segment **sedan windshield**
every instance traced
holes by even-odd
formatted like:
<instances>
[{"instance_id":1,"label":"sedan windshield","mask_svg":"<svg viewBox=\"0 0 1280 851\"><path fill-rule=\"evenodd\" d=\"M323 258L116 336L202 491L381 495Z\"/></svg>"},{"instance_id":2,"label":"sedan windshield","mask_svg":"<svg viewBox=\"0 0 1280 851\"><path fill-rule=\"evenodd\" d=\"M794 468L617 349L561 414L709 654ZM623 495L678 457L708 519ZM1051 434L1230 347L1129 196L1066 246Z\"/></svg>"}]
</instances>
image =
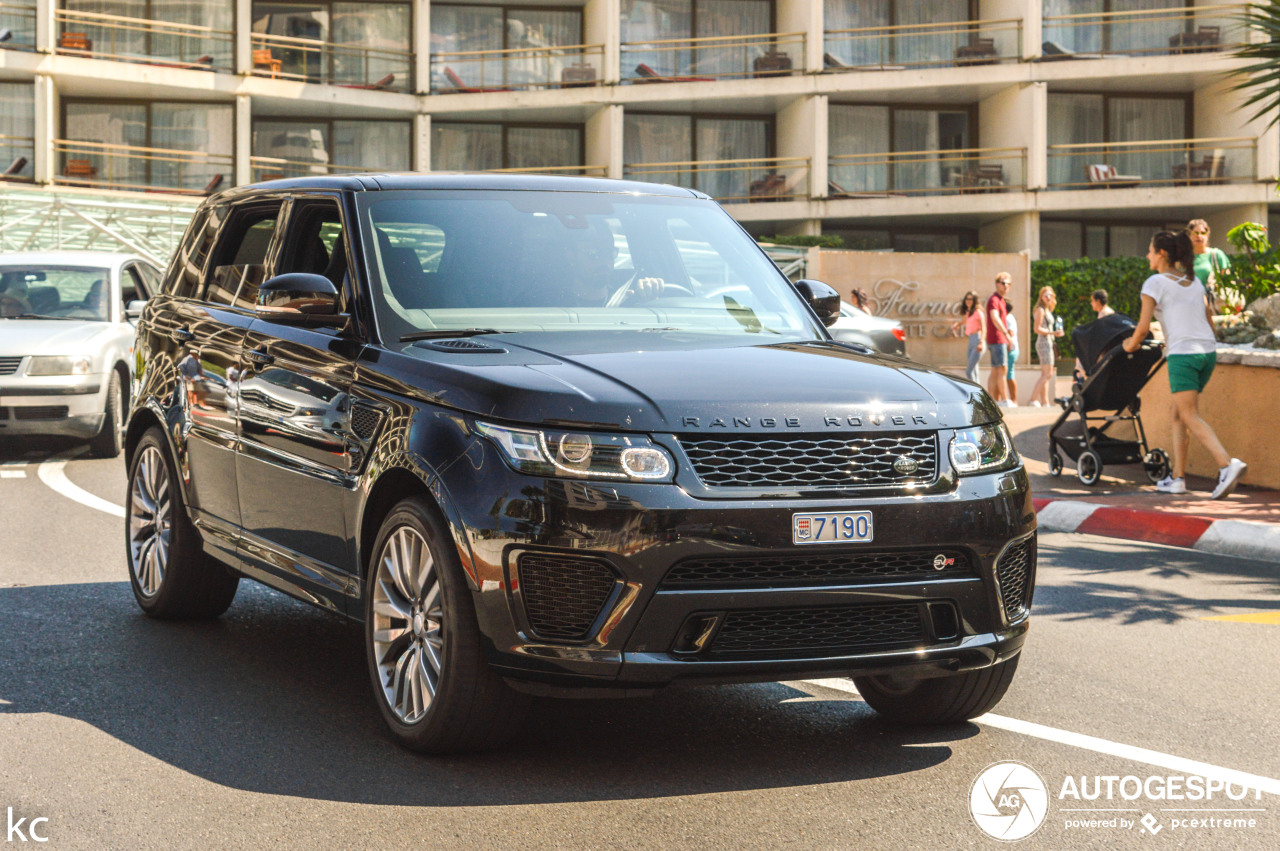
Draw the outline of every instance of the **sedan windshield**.
<instances>
[{"instance_id":1,"label":"sedan windshield","mask_svg":"<svg viewBox=\"0 0 1280 851\"><path fill-rule=\"evenodd\" d=\"M822 339L823 333L785 278L737 224L712 201L690 198L575 192L487 191L374 192L362 199L370 279L384 341L463 330L530 331L674 330L771 342Z\"/></svg>"},{"instance_id":2,"label":"sedan windshield","mask_svg":"<svg viewBox=\"0 0 1280 851\"><path fill-rule=\"evenodd\" d=\"M102 268L58 266L0 266L0 317L19 317L108 321L110 270Z\"/></svg>"}]
</instances>

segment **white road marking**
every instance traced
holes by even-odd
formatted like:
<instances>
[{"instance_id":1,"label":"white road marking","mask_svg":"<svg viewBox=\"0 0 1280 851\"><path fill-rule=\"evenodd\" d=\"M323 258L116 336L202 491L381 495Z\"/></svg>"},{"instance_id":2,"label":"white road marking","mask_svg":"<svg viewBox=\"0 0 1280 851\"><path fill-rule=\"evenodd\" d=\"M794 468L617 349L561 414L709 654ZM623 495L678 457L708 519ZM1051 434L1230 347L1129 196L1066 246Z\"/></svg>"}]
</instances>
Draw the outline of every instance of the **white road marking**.
<instances>
[{"instance_id":1,"label":"white road marking","mask_svg":"<svg viewBox=\"0 0 1280 851\"><path fill-rule=\"evenodd\" d=\"M1280 795L1280 779L1269 778L1215 765L1047 726L988 713L972 720L975 723L1125 759L1187 774L1216 779L1275 795ZM837 678L808 680L802 682L855 695L859 694L850 680Z\"/></svg>"},{"instance_id":2,"label":"white road marking","mask_svg":"<svg viewBox=\"0 0 1280 851\"><path fill-rule=\"evenodd\" d=\"M27 473L23 470L0 470L0 479L10 479L25 478Z\"/></svg>"},{"instance_id":3,"label":"white road marking","mask_svg":"<svg viewBox=\"0 0 1280 851\"><path fill-rule=\"evenodd\" d=\"M83 490L68 479L64 470L67 462L82 453L82 449L55 455L39 464L37 472L41 481L60 494L84 505L120 518L125 516L124 508Z\"/></svg>"}]
</instances>

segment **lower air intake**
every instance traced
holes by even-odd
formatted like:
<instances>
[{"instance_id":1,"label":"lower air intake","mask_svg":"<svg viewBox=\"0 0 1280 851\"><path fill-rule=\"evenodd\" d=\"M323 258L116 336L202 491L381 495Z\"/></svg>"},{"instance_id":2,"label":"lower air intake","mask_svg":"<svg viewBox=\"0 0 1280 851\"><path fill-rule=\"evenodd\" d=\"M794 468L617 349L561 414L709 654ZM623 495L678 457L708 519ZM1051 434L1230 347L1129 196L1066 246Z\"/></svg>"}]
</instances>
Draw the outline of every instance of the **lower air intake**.
<instances>
[{"instance_id":1,"label":"lower air intake","mask_svg":"<svg viewBox=\"0 0 1280 851\"><path fill-rule=\"evenodd\" d=\"M1032 578L1036 556L1036 540L1034 536L1009 546L1001 556L996 566L996 577L1007 618L1012 621L1026 613L1030 607L1033 588Z\"/></svg>"},{"instance_id":2,"label":"lower air intake","mask_svg":"<svg viewBox=\"0 0 1280 851\"><path fill-rule=\"evenodd\" d=\"M540 638L558 640L580 640L586 638L613 593L617 580L611 568L602 562L555 555L525 553L520 556L517 565L520 590L529 624Z\"/></svg>"},{"instance_id":3,"label":"lower air intake","mask_svg":"<svg viewBox=\"0 0 1280 851\"><path fill-rule=\"evenodd\" d=\"M922 643L927 637L920 606L913 603L789 609L730 611L711 642L710 655L766 655L829 654L892 649Z\"/></svg>"}]
</instances>

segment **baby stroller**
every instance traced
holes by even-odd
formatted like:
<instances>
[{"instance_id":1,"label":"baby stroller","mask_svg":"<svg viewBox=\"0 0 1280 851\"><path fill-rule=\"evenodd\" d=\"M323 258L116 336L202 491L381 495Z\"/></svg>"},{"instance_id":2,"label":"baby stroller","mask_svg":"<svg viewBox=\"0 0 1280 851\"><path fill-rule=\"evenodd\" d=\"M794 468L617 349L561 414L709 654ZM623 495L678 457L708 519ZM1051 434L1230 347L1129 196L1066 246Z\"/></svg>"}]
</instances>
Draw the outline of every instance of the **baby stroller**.
<instances>
[{"instance_id":1,"label":"baby stroller","mask_svg":"<svg viewBox=\"0 0 1280 851\"><path fill-rule=\"evenodd\" d=\"M1091 486L1098 482L1105 464L1142 464L1147 477L1156 483L1170 473L1169 457L1163 449L1149 449L1139 414L1140 405L1139 392L1163 365L1162 345L1148 337L1137 352L1127 354L1120 345L1132 335L1135 323L1123 314L1114 314L1076 328L1072 333L1072 343L1085 371L1083 379L1077 377L1071 396L1057 399L1064 411L1049 431L1051 476L1060 476L1063 469L1063 454L1075 461L1077 476L1084 485ZM1120 439L1106 433L1119 422L1132 422L1138 440ZM1091 417L1094 412L1115 412Z\"/></svg>"}]
</instances>

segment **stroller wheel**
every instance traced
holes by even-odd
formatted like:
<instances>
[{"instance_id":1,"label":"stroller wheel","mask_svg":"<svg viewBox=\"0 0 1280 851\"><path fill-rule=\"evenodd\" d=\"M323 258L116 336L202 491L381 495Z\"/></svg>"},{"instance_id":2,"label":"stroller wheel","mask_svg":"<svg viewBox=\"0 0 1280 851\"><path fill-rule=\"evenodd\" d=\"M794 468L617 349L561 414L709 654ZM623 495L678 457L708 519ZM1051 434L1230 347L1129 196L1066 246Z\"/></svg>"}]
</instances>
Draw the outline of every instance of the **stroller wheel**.
<instances>
[{"instance_id":1,"label":"stroller wheel","mask_svg":"<svg viewBox=\"0 0 1280 851\"><path fill-rule=\"evenodd\" d=\"M1085 450L1077 460L1077 476L1083 485L1090 486L1096 484L1100 477L1102 470L1102 462L1097 453L1091 450Z\"/></svg>"},{"instance_id":2,"label":"stroller wheel","mask_svg":"<svg viewBox=\"0 0 1280 851\"><path fill-rule=\"evenodd\" d=\"M1049 472L1051 476L1057 477L1061 475L1064 466L1062 457L1055 451L1050 453L1049 464Z\"/></svg>"},{"instance_id":3,"label":"stroller wheel","mask_svg":"<svg viewBox=\"0 0 1280 851\"><path fill-rule=\"evenodd\" d=\"M1149 451L1143 461L1144 470L1148 478L1152 483L1156 483L1170 475L1171 469L1169 457L1165 451L1157 448Z\"/></svg>"}]
</instances>

